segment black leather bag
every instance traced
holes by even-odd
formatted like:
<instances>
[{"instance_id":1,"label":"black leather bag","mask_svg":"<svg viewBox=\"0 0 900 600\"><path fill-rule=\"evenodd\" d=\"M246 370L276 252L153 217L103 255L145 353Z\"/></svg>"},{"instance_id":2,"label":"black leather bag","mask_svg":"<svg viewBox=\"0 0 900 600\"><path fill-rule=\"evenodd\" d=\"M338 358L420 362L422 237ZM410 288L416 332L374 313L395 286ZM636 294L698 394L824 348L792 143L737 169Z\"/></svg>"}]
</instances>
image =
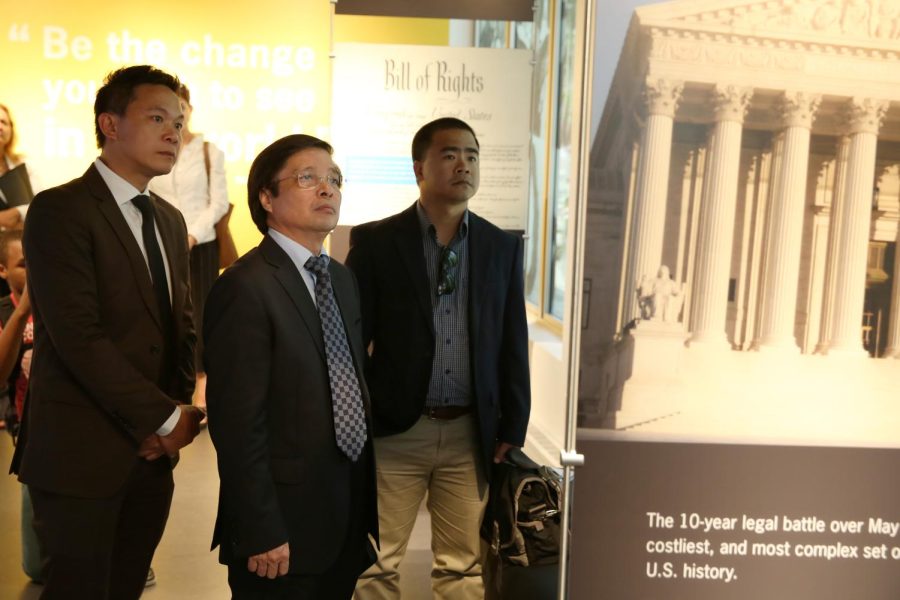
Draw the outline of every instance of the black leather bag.
<instances>
[{"instance_id":1,"label":"black leather bag","mask_svg":"<svg viewBox=\"0 0 900 600\"><path fill-rule=\"evenodd\" d=\"M560 526L561 514L562 480L560 475L550 467L538 465L518 448L508 451L505 463L494 465L491 478L490 499L481 531L482 537L490 547L485 566L486 598L515 598L519 600L556 599L557 579L561 531Z\"/></svg>"}]
</instances>

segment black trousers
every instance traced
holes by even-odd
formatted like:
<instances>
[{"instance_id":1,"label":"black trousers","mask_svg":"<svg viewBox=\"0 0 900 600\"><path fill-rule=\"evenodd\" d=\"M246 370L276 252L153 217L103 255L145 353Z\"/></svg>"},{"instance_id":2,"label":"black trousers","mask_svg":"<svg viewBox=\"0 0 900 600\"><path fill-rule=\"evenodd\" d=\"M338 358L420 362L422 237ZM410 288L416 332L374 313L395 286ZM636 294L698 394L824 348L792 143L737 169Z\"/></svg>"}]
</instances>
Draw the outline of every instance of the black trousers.
<instances>
[{"instance_id":1,"label":"black trousers","mask_svg":"<svg viewBox=\"0 0 900 600\"><path fill-rule=\"evenodd\" d=\"M219 273L218 245L216 240L197 245L191 249L190 258L191 302L192 300L194 326L197 333L197 340L195 348L195 363L197 372L203 372L202 356L203 352L203 341L202 330L205 301Z\"/></svg>"},{"instance_id":2,"label":"black trousers","mask_svg":"<svg viewBox=\"0 0 900 600\"><path fill-rule=\"evenodd\" d=\"M166 456L152 462L138 459L123 488L111 498L81 498L53 493L30 486L34 515L34 526L41 546L43 561L44 588L40 598L44 600L62 599L73 600L136 600L141 596L154 552L162 536L168 516L174 487L171 462Z\"/></svg>"},{"instance_id":3,"label":"black trousers","mask_svg":"<svg viewBox=\"0 0 900 600\"><path fill-rule=\"evenodd\" d=\"M368 503L376 492L369 488L366 466L369 462L368 447L353 465L351 481L351 500L348 517L349 521L346 538L337 559L325 572L313 575L291 574L273 579L263 578L247 570L247 559L228 565L228 580L234 600L350 600L359 575L375 561L376 553L368 537L366 518ZM317 549L311 544L304 544L302 539L289 541L292 558L302 564L304 553L314 553Z\"/></svg>"},{"instance_id":4,"label":"black trousers","mask_svg":"<svg viewBox=\"0 0 900 600\"><path fill-rule=\"evenodd\" d=\"M353 593L359 575L371 564L370 553L363 545L362 541L358 536L354 543L346 543L336 562L324 573L313 575L300 575L290 574L272 579L262 578L248 571L246 562L239 564L228 565L228 581L232 591L232 600L349 600ZM294 545L292 552L314 551L316 549Z\"/></svg>"}]
</instances>

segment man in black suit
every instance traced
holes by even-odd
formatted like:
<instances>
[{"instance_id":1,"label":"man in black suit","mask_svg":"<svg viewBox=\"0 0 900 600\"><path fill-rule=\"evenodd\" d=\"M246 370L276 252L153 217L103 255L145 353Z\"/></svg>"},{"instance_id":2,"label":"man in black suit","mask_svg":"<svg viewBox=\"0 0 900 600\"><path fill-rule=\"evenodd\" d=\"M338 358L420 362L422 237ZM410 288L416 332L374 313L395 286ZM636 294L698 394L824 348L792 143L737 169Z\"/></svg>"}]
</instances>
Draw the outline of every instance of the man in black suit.
<instances>
[{"instance_id":1,"label":"man in black suit","mask_svg":"<svg viewBox=\"0 0 900 600\"><path fill-rule=\"evenodd\" d=\"M290 135L271 144L253 161L248 178L248 201L253 221L265 236L260 245L241 258L217 280L207 300L204 327L209 429L217 451L221 487L213 547L220 545L220 561L227 565L233 598L347 599L351 597L358 575L375 560L368 534L377 539L377 511L367 392L362 376L363 344L358 294L352 273L323 252L323 242L339 221L342 176L331 157L331 145L309 135Z\"/></svg>"},{"instance_id":2,"label":"man in black suit","mask_svg":"<svg viewBox=\"0 0 900 600\"><path fill-rule=\"evenodd\" d=\"M432 546L435 556L432 585L436 598L459 599L482 598L479 530L487 499L487 479L492 462L501 462L510 448L523 446L530 412L530 400L521 239L498 229L466 208L479 185L479 145L472 127L456 118L442 118L422 126L412 142L413 166L421 197L411 208L386 219L353 228L347 265L357 274L362 304L364 344L372 349L366 372L371 393L374 418L381 547L377 563L360 578L356 598L400 598L398 571L421 501L427 492L432 521Z\"/></svg>"},{"instance_id":3,"label":"man in black suit","mask_svg":"<svg viewBox=\"0 0 900 600\"><path fill-rule=\"evenodd\" d=\"M147 65L120 69L107 77L95 100L95 127L101 155L81 178L40 193L31 204L23 239L35 329L29 400L12 467L31 491L37 533L45 560L43 598L139 598L167 518L173 489L172 468L179 449L192 441L203 414L189 404L193 388L192 354L195 340L188 289L188 252L186 227L178 210L146 190L151 178L172 169L180 146L183 118L176 93L179 80Z\"/></svg>"}]
</instances>

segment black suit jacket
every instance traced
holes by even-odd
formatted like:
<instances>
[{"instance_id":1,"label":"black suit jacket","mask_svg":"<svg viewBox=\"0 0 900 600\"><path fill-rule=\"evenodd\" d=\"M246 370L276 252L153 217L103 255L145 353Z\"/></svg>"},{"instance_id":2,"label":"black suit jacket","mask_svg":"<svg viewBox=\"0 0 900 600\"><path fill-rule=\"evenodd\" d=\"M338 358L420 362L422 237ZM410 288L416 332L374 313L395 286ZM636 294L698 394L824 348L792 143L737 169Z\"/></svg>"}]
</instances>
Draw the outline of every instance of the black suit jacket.
<instances>
[{"instance_id":1,"label":"black suit jacket","mask_svg":"<svg viewBox=\"0 0 900 600\"><path fill-rule=\"evenodd\" d=\"M66 495L97 498L111 496L120 488L137 460L137 446L169 418L177 402L189 402L193 391L195 333L191 319L187 233L179 210L152 195L159 230L169 263L175 331L172 360L167 367L163 360L164 336L147 263L114 198L94 165L80 178L38 194L30 206L22 243L28 263L29 292L33 305L35 339L28 400L21 438L12 465L23 482L41 489ZM157 387L161 380L168 380L167 390Z\"/></svg>"},{"instance_id":2,"label":"black suit jacket","mask_svg":"<svg viewBox=\"0 0 900 600\"><path fill-rule=\"evenodd\" d=\"M356 274L360 288L363 317L363 342L368 347L372 344L366 374L371 394L376 435L383 436L402 432L410 428L422 413L429 385L435 346L431 291L426 269L421 231L414 203L409 209L383 220L358 226L352 230L347 264ZM530 390L523 278L523 251L521 239L500 229L470 211L468 232L469 278L469 334L473 401L480 433L481 450L486 469L491 465L495 441L523 446L530 412Z\"/></svg>"},{"instance_id":3,"label":"black suit jacket","mask_svg":"<svg viewBox=\"0 0 900 600\"><path fill-rule=\"evenodd\" d=\"M258 248L249 252L218 278L207 298L204 321L205 360L210 432L216 447L221 486L213 547L220 545L220 561L226 564L244 564L247 557L290 542L290 573L319 574L333 564L347 536L353 466L336 445L331 397L323 336L318 312L298 270L287 254L267 235ZM360 377L364 403L369 403L360 367L363 353L358 292L351 272L332 259L328 270ZM368 530L377 540L377 514L370 430L365 475L369 492L365 507Z\"/></svg>"}]
</instances>

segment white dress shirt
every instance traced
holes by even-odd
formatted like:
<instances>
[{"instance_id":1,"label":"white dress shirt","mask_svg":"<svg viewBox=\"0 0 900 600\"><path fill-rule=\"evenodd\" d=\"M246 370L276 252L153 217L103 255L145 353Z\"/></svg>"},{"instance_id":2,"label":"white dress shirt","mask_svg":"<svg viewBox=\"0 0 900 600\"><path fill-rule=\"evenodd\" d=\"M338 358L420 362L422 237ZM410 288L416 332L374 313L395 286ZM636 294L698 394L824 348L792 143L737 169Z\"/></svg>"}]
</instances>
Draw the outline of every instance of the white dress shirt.
<instances>
[{"instance_id":1,"label":"white dress shirt","mask_svg":"<svg viewBox=\"0 0 900 600\"><path fill-rule=\"evenodd\" d=\"M312 299L313 303L317 306L315 287L316 278L314 273L305 268L306 263L310 257L314 256L312 252L304 246L274 229L269 228L268 233L272 238L289 256L297 269L300 273ZM321 255L327 255L323 247L321 251Z\"/></svg>"}]
</instances>

